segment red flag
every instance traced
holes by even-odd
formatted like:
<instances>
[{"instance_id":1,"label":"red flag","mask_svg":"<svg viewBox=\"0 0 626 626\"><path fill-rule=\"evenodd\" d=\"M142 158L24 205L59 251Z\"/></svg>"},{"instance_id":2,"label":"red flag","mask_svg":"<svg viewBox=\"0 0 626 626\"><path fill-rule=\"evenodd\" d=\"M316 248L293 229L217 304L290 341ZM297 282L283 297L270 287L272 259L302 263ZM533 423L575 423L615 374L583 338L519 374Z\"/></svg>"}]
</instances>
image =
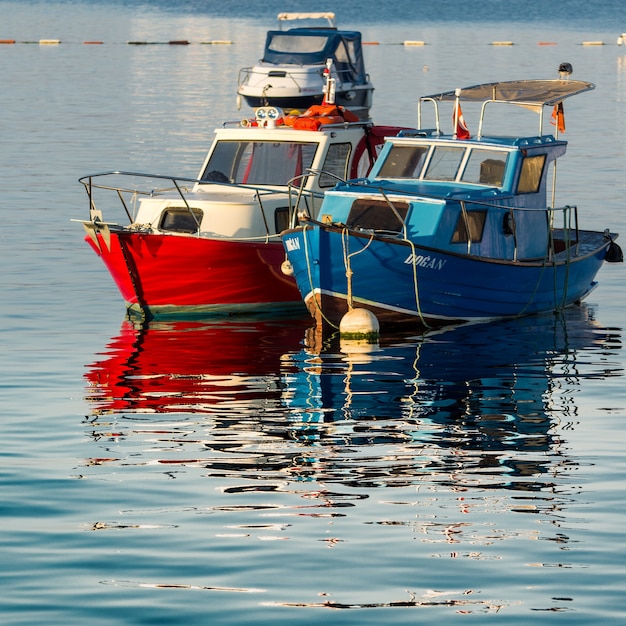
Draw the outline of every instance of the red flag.
<instances>
[{"instance_id":1,"label":"red flag","mask_svg":"<svg viewBox=\"0 0 626 626\"><path fill-rule=\"evenodd\" d=\"M559 132L565 132L565 127L564 112L563 103L559 102L554 106L553 111L551 117L551 124L557 127Z\"/></svg>"},{"instance_id":2,"label":"red flag","mask_svg":"<svg viewBox=\"0 0 626 626\"><path fill-rule=\"evenodd\" d=\"M453 123L456 123L456 139L470 139L471 135L466 125L461 108L460 104L457 100L455 107L455 111L453 113Z\"/></svg>"}]
</instances>

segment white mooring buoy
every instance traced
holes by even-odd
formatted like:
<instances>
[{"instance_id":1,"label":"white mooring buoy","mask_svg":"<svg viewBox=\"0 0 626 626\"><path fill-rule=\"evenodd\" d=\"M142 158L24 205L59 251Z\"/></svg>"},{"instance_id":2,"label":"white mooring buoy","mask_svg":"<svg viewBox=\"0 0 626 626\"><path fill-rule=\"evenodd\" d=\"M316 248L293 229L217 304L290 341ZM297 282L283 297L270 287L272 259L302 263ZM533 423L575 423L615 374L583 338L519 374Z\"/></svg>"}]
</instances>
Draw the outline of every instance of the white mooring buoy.
<instances>
[{"instance_id":1,"label":"white mooring buoy","mask_svg":"<svg viewBox=\"0 0 626 626\"><path fill-rule=\"evenodd\" d=\"M348 311L341 320L339 330L341 339L351 339L360 340L372 343L377 343L379 335L379 323L375 315L368 310L361 308L355 308Z\"/></svg>"}]
</instances>

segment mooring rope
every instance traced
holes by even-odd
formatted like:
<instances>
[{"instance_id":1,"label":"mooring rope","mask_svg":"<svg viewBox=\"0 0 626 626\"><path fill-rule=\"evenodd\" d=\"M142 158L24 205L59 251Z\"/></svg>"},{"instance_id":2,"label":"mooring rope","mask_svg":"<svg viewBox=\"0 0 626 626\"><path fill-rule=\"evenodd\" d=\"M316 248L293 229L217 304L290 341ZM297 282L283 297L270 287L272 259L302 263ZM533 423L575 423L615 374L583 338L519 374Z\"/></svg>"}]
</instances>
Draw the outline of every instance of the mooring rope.
<instances>
[{"instance_id":1,"label":"mooring rope","mask_svg":"<svg viewBox=\"0 0 626 626\"><path fill-rule=\"evenodd\" d=\"M347 302L349 310L353 310L352 289L352 281L353 273L350 261L351 257L355 256L362 253L369 247L372 242L374 237L373 233L370 234L370 238L366 245L360 250L349 254L349 248L348 244L349 238L349 229L345 227L341 231L342 249L344 260L344 267L346 268L347 290L346 297L347 295Z\"/></svg>"},{"instance_id":2,"label":"mooring rope","mask_svg":"<svg viewBox=\"0 0 626 626\"><path fill-rule=\"evenodd\" d=\"M307 225L302 225L302 234L308 279L314 303L317 310L324 321L333 328L338 329L339 327L331 322L324 313L316 297L314 289L308 248L306 235Z\"/></svg>"}]
</instances>

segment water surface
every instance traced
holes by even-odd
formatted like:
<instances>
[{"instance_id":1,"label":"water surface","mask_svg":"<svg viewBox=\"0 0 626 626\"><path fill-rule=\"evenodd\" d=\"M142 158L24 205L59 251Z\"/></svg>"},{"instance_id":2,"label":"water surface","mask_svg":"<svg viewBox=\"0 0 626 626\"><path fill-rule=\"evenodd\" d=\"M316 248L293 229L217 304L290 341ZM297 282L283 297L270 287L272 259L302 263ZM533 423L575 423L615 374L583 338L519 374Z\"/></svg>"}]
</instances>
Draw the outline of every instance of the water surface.
<instances>
[{"instance_id":1,"label":"water surface","mask_svg":"<svg viewBox=\"0 0 626 626\"><path fill-rule=\"evenodd\" d=\"M227 319L135 325L125 320L122 301L104 268L82 239L80 220L88 215L88 201L77 178L111 168L195 177L217 124L251 114L235 101L237 69L255 62L278 11L301 8L301 3L267 3L261 8L225 2L80 3L1 2L0 38L17 40L0 46L1 101L0 202L2 444L0 458L2 623L10 624L318 624L431 624L471 619L501 623L622 624L624 513L620 504L624 481L624 267L606 265L585 305L562 314L416 336L386 336L377 350L366 354L335 342L316 346L306 314L279 320ZM484 81L555 76L560 61L572 62L575 77L597 83L597 89L566 103L568 154L561 160L559 202L579 205L583 226L626 233L623 205L626 49L616 46L622 15L620 3L569 1L554 9L542 3L470 3L460 15L458 3L380 7L345 5L337 9L340 25L363 29L368 67L376 88L373 116L380 123L415 124L417 96ZM30 44L43 38L60 38L59 45ZM425 46L405 47L404 40L424 40ZM231 39L231 45L200 43ZM165 44L185 38L189 46Z\"/></svg>"}]
</instances>

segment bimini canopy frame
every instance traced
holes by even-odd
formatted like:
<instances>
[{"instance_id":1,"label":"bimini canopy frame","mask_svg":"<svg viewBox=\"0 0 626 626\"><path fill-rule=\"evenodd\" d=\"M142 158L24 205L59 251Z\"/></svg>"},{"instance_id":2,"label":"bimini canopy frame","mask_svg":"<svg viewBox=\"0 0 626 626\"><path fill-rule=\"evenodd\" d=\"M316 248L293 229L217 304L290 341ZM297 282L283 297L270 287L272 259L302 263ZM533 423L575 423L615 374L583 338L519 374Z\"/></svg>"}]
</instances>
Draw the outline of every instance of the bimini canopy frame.
<instances>
[{"instance_id":1,"label":"bimini canopy frame","mask_svg":"<svg viewBox=\"0 0 626 626\"><path fill-rule=\"evenodd\" d=\"M482 102L478 134L477 139L481 137L486 105L492 103L506 103L536 110L540 114L539 127L539 134L542 134L543 122L543 107L548 106L553 106L558 104L568 97L595 89L595 84L586 81L563 79L551 79L547 80L522 80L487 83L427 96L421 97L418 103L418 129L421 129L422 102L433 102L435 110L437 132L440 133L439 102Z\"/></svg>"},{"instance_id":2,"label":"bimini canopy frame","mask_svg":"<svg viewBox=\"0 0 626 626\"><path fill-rule=\"evenodd\" d=\"M277 17L280 28L282 29L282 24L286 22L297 20L326 20L329 28L336 29L335 12L298 12L294 13L286 12L281 12Z\"/></svg>"}]
</instances>

